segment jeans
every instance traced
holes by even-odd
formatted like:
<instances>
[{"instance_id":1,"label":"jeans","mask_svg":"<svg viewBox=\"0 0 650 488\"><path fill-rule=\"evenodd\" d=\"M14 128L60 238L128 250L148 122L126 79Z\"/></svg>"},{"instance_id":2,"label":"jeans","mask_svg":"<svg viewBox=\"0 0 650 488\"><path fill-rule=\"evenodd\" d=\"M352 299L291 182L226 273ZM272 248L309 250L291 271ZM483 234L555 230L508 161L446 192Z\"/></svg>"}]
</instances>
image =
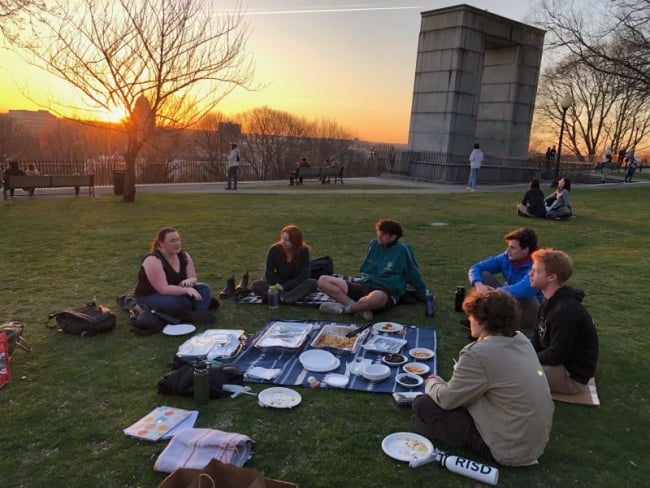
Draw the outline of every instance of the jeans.
<instances>
[{"instance_id":1,"label":"jeans","mask_svg":"<svg viewBox=\"0 0 650 488\"><path fill-rule=\"evenodd\" d=\"M477 180L478 168L471 168L468 180L467 186L472 189L475 189Z\"/></svg>"},{"instance_id":2,"label":"jeans","mask_svg":"<svg viewBox=\"0 0 650 488\"><path fill-rule=\"evenodd\" d=\"M202 297L202 300L195 300L186 295L181 296L154 294L135 297L138 304L146 304L154 310L169 314L175 316L191 311L207 311L210 304L211 296L211 287L207 284L201 283L197 283L194 287Z\"/></svg>"},{"instance_id":3,"label":"jeans","mask_svg":"<svg viewBox=\"0 0 650 488\"><path fill-rule=\"evenodd\" d=\"M238 172L239 166L232 166L228 168L227 173L227 188L231 190L231 185L234 190L237 190Z\"/></svg>"}]
</instances>

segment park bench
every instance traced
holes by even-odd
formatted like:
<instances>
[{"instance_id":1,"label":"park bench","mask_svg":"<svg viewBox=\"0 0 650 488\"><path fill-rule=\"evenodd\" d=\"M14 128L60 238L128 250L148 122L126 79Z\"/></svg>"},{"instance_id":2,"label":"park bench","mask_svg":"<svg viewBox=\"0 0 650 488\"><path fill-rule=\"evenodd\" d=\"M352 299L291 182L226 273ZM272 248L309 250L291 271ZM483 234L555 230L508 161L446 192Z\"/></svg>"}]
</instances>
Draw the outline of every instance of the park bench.
<instances>
[{"instance_id":1,"label":"park bench","mask_svg":"<svg viewBox=\"0 0 650 488\"><path fill-rule=\"evenodd\" d=\"M334 182L340 181L343 184L342 174L343 176L344 166L334 167L324 167L304 166L298 168L290 173L290 177L289 179L290 185L298 185L302 184L304 179L318 179L322 183L326 183L325 178L329 182L331 177L334 177Z\"/></svg>"},{"instance_id":2,"label":"park bench","mask_svg":"<svg viewBox=\"0 0 650 488\"><path fill-rule=\"evenodd\" d=\"M3 197L6 201L8 191L14 189L49 188L63 188L70 187L75 189L75 195L79 195L80 187L88 187L88 195L94 197L94 175L36 175L32 176L6 175L3 189Z\"/></svg>"}]
</instances>

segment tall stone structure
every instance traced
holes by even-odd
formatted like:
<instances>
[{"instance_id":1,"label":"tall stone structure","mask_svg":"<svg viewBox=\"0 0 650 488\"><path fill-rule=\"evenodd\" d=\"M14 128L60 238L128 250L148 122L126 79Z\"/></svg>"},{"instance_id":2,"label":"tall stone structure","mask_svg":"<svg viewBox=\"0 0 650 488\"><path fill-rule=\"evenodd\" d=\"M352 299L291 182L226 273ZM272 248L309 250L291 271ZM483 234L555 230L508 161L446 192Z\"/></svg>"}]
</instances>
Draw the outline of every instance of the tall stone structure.
<instances>
[{"instance_id":1,"label":"tall stone structure","mask_svg":"<svg viewBox=\"0 0 650 488\"><path fill-rule=\"evenodd\" d=\"M409 134L409 150L445 152L452 156L467 156L477 141L486 155L486 159L521 160L526 159L543 47L545 31L466 5L459 5L422 13Z\"/></svg>"}]
</instances>

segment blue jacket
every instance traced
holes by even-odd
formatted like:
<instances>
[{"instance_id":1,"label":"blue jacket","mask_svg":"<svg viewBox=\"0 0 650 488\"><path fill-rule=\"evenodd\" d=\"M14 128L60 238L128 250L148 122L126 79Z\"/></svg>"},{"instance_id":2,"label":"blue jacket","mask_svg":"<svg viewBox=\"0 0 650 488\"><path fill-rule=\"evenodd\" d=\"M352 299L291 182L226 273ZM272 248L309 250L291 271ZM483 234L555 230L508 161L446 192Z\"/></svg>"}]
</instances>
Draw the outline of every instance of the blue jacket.
<instances>
[{"instance_id":1,"label":"blue jacket","mask_svg":"<svg viewBox=\"0 0 650 488\"><path fill-rule=\"evenodd\" d=\"M424 298L426 287L416 261L414 253L409 245L399 240L387 246L381 246L376 238L369 243L366 256L360 268L363 277L359 281L375 288L387 291L397 301L404 295L407 282L415 288L416 296L420 298Z\"/></svg>"},{"instance_id":2,"label":"blue jacket","mask_svg":"<svg viewBox=\"0 0 650 488\"><path fill-rule=\"evenodd\" d=\"M501 254L490 257L471 266L469 270L469 281L473 284L481 280L482 271L486 271L494 275L501 274L505 282L500 288L516 298L526 298L537 297L538 301L541 301L542 297L541 291L531 286L529 276L530 269L532 268L532 259L525 261L517 266L514 265L505 251Z\"/></svg>"}]
</instances>

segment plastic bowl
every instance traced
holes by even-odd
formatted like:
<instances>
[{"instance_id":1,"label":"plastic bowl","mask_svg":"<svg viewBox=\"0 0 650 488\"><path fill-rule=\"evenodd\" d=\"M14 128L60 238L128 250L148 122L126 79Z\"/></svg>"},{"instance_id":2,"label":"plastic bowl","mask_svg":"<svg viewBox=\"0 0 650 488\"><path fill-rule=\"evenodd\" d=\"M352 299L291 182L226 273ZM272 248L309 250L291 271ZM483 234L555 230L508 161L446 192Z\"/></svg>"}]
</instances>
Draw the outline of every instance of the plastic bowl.
<instances>
[{"instance_id":1,"label":"plastic bowl","mask_svg":"<svg viewBox=\"0 0 650 488\"><path fill-rule=\"evenodd\" d=\"M382 357L382 361L386 364L390 366L398 366L407 362L407 358L402 354L385 353Z\"/></svg>"},{"instance_id":2,"label":"plastic bowl","mask_svg":"<svg viewBox=\"0 0 650 488\"><path fill-rule=\"evenodd\" d=\"M373 364L364 368L362 372L363 377L370 381L380 381L385 379L390 376L390 369L387 365L383 364Z\"/></svg>"},{"instance_id":3,"label":"plastic bowl","mask_svg":"<svg viewBox=\"0 0 650 488\"><path fill-rule=\"evenodd\" d=\"M397 383L404 387L409 388L414 388L419 386L423 384L423 380L421 376L410 373L402 373L397 375L396 379Z\"/></svg>"}]
</instances>

